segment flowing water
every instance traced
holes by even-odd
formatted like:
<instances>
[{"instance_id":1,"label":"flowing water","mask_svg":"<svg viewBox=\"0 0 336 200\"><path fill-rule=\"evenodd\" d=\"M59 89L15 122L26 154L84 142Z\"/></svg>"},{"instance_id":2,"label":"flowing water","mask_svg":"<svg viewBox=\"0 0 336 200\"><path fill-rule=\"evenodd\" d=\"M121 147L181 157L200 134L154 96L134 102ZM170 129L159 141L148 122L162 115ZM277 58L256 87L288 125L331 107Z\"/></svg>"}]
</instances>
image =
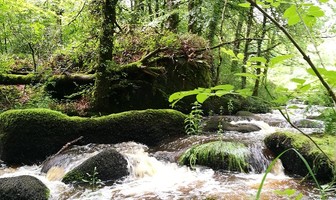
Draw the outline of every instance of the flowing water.
<instances>
[{"instance_id":1,"label":"flowing water","mask_svg":"<svg viewBox=\"0 0 336 200\"><path fill-rule=\"evenodd\" d=\"M232 121L233 124L250 123L259 126L262 130L248 133L228 132L220 135L215 133L198 136L188 136L167 141L158 147L152 148L133 142L128 142L112 145L99 145L91 144L84 146L74 146L54 162L54 166L29 166L23 166L15 169L4 166L0 169L0 177L6 177L22 175L31 175L41 180L51 190L51 200L64 200L68 199L89 200L132 199L136 200L147 199L177 200L182 199L248 199L254 199L265 171L271 160L271 156L262 141L265 136L281 129L291 129L278 112L271 113L258 115L256 119ZM250 173L241 173L225 171L216 171L199 165L192 169L177 164L177 159L186 149L195 144L199 144L214 140L237 141L244 143L248 148L252 156L249 160L251 166ZM114 147L128 159L130 175L112 185L99 187L95 190L63 184L60 180L66 172L72 169L84 160L97 154L108 147ZM262 191L262 199L295 199L295 196L303 195L303 199L319 199L319 193L313 186L302 182L300 178L294 178L285 175L280 160L268 175ZM306 118L299 108L300 112L293 110L293 118L297 119ZM295 194L290 197L279 193L289 189L295 189ZM307 130L313 132L321 131L322 126ZM329 199L336 199L332 194Z\"/></svg>"}]
</instances>

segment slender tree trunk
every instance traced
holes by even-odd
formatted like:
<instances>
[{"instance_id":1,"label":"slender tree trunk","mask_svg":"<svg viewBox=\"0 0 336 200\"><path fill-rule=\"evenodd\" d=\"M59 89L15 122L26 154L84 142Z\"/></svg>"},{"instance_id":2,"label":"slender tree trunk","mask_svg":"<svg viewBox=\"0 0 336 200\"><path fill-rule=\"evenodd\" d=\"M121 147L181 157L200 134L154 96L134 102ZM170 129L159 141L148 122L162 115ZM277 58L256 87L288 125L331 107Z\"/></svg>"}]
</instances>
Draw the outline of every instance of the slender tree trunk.
<instances>
[{"instance_id":1,"label":"slender tree trunk","mask_svg":"<svg viewBox=\"0 0 336 200\"><path fill-rule=\"evenodd\" d=\"M8 53L7 46L7 36L5 23L1 24L3 25L4 37L4 52L7 53Z\"/></svg>"},{"instance_id":2,"label":"slender tree trunk","mask_svg":"<svg viewBox=\"0 0 336 200\"><path fill-rule=\"evenodd\" d=\"M214 40L217 29L218 23L220 19L221 15L220 14L224 6L224 2L221 0L214 2L213 9L212 18L210 19L209 26L209 31L207 37L210 43L210 45L213 45Z\"/></svg>"},{"instance_id":3,"label":"slender tree trunk","mask_svg":"<svg viewBox=\"0 0 336 200\"><path fill-rule=\"evenodd\" d=\"M103 12L102 33L100 37L99 51L99 55L98 66L96 71L95 92L95 99L94 106L97 111L104 112L105 108L109 106L108 91L109 83L107 75L107 65L111 64L112 58L112 53L114 45L113 44L113 36L115 31L114 29L116 18L116 5L119 0L105 0L102 8Z\"/></svg>"},{"instance_id":4,"label":"slender tree trunk","mask_svg":"<svg viewBox=\"0 0 336 200\"><path fill-rule=\"evenodd\" d=\"M261 55L263 39L265 38L266 32L266 21L267 19L265 15L263 18L262 28L262 32L261 35L260 40L257 41L257 57L260 57ZM256 69L257 80L256 78L255 83L253 91L252 96L258 96L259 90L260 81L261 69L262 68L258 67ZM258 66L262 63L258 62L257 64Z\"/></svg>"},{"instance_id":5,"label":"slender tree trunk","mask_svg":"<svg viewBox=\"0 0 336 200\"><path fill-rule=\"evenodd\" d=\"M247 62L249 56L248 52L251 41L252 40L247 39L245 42L244 53L243 66L242 64L241 71L242 73L246 73L246 66L245 66ZM253 7L250 7L250 9L248 15L247 26L246 31L245 38L250 38L250 36L253 20ZM241 78L241 87L243 90L246 86L246 78L247 77L243 76Z\"/></svg>"},{"instance_id":6,"label":"slender tree trunk","mask_svg":"<svg viewBox=\"0 0 336 200\"><path fill-rule=\"evenodd\" d=\"M234 54L238 54L240 50L241 40L241 35L243 26L244 18L243 14L240 14L239 17L237 25L235 32L235 42L233 44L233 50ZM236 61L232 61L231 68L231 72L237 72L238 70L238 62Z\"/></svg>"},{"instance_id":7,"label":"slender tree trunk","mask_svg":"<svg viewBox=\"0 0 336 200\"><path fill-rule=\"evenodd\" d=\"M274 28L270 35L267 45L267 49L273 49L271 48L275 45L274 41L275 43L275 39L276 33ZM268 66L265 66L265 68L263 72L264 76L263 77L263 82L265 82L268 74ZM268 50L265 55L265 57L267 61L268 62L270 58L271 54L270 50L269 52Z\"/></svg>"},{"instance_id":8,"label":"slender tree trunk","mask_svg":"<svg viewBox=\"0 0 336 200\"><path fill-rule=\"evenodd\" d=\"M167 3L168 10L173 13L169 16L167 22L167 26L169 30L175 33L177 33L178 26L179 22L179 14L177 12L173 12L178 7L176 2L173 0L168 0Z\"/></svg>"},{"instance_id":9,"label":"slender tree trunk","mask_svg":"<svg viewBox=\"0 0 336 200\"><path fill-rule=\"evenodd\" d=\"M191 34L196 34L200 35L201 34L201 30L199 26L198 19L199 19L199 15L201 15L201 9L200 11L201 5L201 1L199 0L189 0L188 3L188 32L193 33Z\"/></svg>"},{"instance_id":10,"label":"slender tree trunk","mask_svg":"<svg viewBox=\"0 0 336 200\"><path fill-rule=\"evenodd\" d=\"M35 73L37 69L37 66L35 58L35 53L34 48L33 48L31 43L28 43L28 45L31 51L33 61L34 71Z\"/></svg>"}]
</instances>

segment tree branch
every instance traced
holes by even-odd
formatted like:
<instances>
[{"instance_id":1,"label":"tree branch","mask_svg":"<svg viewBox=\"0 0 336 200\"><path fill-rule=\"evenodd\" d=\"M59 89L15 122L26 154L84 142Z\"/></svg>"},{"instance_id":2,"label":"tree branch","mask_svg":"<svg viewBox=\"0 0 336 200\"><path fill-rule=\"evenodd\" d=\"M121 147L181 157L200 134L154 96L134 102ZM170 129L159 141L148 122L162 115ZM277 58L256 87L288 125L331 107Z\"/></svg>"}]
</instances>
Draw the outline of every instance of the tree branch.
<instances>
[{"instance_id":1,"label":"tree branch","mask_svg":"<svg viewBox=\"0 0 336 200\"><path fill-rule=\"evenodd\" d=\"M303 50L290 34L287 30L272 17L255 2L252 0L247 0L247 2L248 2L257 9L263 14L273 23L282 31L295 47L300 53L303 57L303 58L309 65L322 84L326 89L328 93L331 97L332 98L334 103L336 104L336 96L332 89L329 85L324 79L320 73L317 68L311 60L310 58Z\"/></svg>"}]
</instances>

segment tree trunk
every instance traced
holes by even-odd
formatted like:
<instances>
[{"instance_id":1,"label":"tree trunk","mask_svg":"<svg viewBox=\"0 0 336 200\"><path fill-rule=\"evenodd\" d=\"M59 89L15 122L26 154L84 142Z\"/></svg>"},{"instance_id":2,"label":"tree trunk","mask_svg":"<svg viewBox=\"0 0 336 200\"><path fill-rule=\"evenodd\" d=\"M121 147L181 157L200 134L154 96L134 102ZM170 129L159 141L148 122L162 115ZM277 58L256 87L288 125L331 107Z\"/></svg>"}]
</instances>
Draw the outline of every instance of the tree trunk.
<instances>
[{"instance_id":1,"label":"tree trunk","mask_svg":"<svg viewBox=\"0 0 336 200\"><path fill-rule=\"evenodd\" d=\"M199 0L189 0L188 3L188 32L193 33L191 34L196 34L200 35L201 34L201 30L199 27L198 20L199 16L201 13L201 1Z\"/></svg>"},{"instance_id":2,"label":"tree trunk","mask_svg":"<svg viewBox=\"0 0 336 200\"><path fill-rule=\"evenodd\" d=\"M241 34L243 26L244 18L243 14L240 14L239 17L238 22L235 33L235 37L233 45L233 50L234 54L238 54L240 50L241 38ZM232 61L231 68L231 72L237 72L238 70L238 62L236 61Z\"/></svg>"},{"instance_id":3,"label":"tree trunk","mask_svg":"<svg viewBox=\"0 0 336 200\"><path fill-rule=\"evenodd\" d=\"M111 63L112 59L113 43L114 27L116 19L116 5L118 0L105 0L105 1L102 7L103 11L102 33L100 37L99 52L99 57L98 66L96 72L96 77L94 99L94 104L95 110L99 112L103 112L106 106L108 106L108 92L107 94L109 82L107 75L107 66Z\"/></svg>"},{"instance_id":4,"label":"tree trunk","mask_svg":"<svg viewBox=\"0 0 336 200\"><path fill-rule=\"evenodd\" d=\"M245 43L244 51L244 55L243 64L241 70L242 73L246 73L246 68L245 66L247 62L249 56L248 52L251 40L247 39ZM249 11L247 25L245 38L250 38L251 29L253 21L253 6L252 8L251 6ZM246 86L246 78L247 77L243 76L241 78L241 87L243 90Z\"/></svg>"},{"instance_id":5,"label":"tree trunk","mask_svg":"<svg viewBox=\"0 0 336 200\"><path fill-rule=\"evenodd\" d=\"M171 32L177 33L177 30L179 22L179 14L176 12L173 11L178 7L176 2L173 0L168 0L167 3L168 10L174 13L170 14L170 15L167 20L167 24L168 30L173 31Z\"/></svg>"},{"instance_id":6,"label":"tree trunk","mask_svg":"<svg viewBox=\"0 0 336 200\"><path fill-rule=\"evenodd\" d=\"M266 21L267 19L265 15L263 18L262 29L262 31L260 39L257 42L257 57L259 57L261 56L262 46L263 39L265 38L266 32ZM256 69L257 80L256 78L255 83L253 91L252 96L258 96L259 90L260 81L261 69L262 68L258 67ZM259 65L262 63L258 62L257 61L257 65Z\"/></svg>"},{"instance_id":7,"label":"tree trunk","mask_svg":"<svg viewBox=\"0 0 336 200\"><path fill-rule=\"evenodd\" d=\"M209 25L209 31L207 37L209 41L210 45L213 45L215 34L216 34L217 26L221 16L221 12L223 8L225 5L223 1L222 0L218 0L220 1L215 2L213 6L213 10L212 17L210 20Z\"/></svg>"}]
</instances>

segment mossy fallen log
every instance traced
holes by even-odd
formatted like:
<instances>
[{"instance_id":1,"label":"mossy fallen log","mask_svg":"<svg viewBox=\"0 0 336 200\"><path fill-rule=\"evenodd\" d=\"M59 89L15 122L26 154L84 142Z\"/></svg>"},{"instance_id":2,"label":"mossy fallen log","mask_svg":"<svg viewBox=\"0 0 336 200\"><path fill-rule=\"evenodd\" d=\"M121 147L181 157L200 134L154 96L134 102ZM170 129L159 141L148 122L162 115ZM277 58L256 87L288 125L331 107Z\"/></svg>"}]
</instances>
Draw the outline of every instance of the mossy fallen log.
<instances>
[{"instance_id":1,"label":"mossy fallen log","mask_svg":"<svg viewBox=\"0 0 336 200\"><path fill-rule=\"evenodd\" d=\"M336 179L336 152L335 148L336 142L336 136L326 135L312 135L311 137L319 146L325 153L324 155L307 137L300 134L290 133L282 133L278 132L270 135L264 139L266 145L274 154L274 156L277 156L287 149L293 148L297 150L307 161L310 166L313 170L317 179L322 182L329 182ZM293 151L288 151L280 158L287 174L294 175L298 175L305 176L310 175L307 168L297 154ZM325 156L326 154L329 158L329 159Z\"/></svg>"},{"instance_id":2,"label":"mossy fallen log","mask_svg":"<svg viewBox=\"0 0 336 200\"><path fill-rule=\"evenodd\" d=\"M168 138L184 134L184 123L185 115L177 111L168 109L156 110L131 111L100 117L92 118L70 117L59 112L46 109L28 109L24 110L11 110L0 114L0 159L9 164L30 164L42 161L47 157L57 152L64 145L68 142L82 136L81 144L93 143L110 144L128 141L133 141L143 143L150 146L153 146Z\"/></svg>"},{"instance_id":3,"label":"mossy fallen log","mask_svg":"<svg viewBox=\"0 0 336 200\"><path fill-rule=\"evenodd\" d=\"M40 74L29 74L25 75L11 74L0 74L0 85L19 85L34 84L44 82L48 80L48 81L61 82L75 82L78 84L86 84L93 83L94 81L95 75L93 74L69 74L57 75L53 75L49 77L47 76L43 76Z\"/></svg>"}]
</instances>

